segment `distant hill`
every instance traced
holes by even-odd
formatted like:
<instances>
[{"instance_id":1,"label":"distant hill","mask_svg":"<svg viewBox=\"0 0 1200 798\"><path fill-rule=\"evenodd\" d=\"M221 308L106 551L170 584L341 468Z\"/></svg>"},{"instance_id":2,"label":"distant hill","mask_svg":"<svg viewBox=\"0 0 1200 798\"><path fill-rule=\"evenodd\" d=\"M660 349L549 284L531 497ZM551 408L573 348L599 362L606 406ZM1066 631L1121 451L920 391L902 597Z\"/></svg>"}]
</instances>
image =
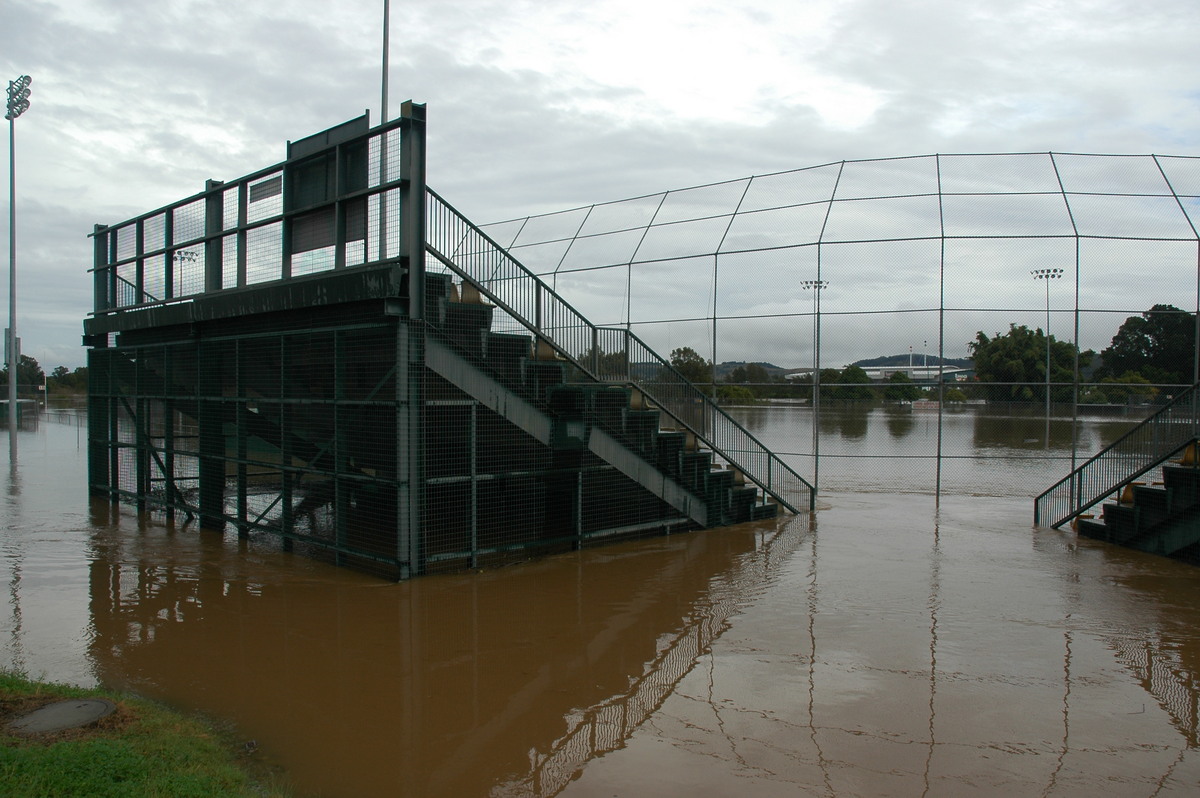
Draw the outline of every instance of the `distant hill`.
<instances>
[{"instance_id":1,"label":"distant hill","mask_svg":"<svg viewBox=\"0 0 1200 798\"><path fill-rule=\"evenodd\" d=\"M746 361L726 361L719 364L715 367L716 375L718 380L722 380L731 372L737 368L752 365L756 365L762 367L770 376L783 376L793 370L783 368L769 362L757 361L748 362Z\"/></svg>"}]
</instances>

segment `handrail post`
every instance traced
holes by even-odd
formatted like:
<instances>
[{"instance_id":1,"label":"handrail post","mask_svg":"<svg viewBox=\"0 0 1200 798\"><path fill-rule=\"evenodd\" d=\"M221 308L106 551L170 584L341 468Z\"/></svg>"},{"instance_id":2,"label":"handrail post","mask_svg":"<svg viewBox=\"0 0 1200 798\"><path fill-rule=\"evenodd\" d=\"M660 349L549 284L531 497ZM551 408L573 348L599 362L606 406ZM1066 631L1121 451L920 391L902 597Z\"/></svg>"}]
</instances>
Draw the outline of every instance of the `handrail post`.
<instances>
[{"instance_id":1,"label":"handrail post","mask_svg":"<svg viewBox=\"0 0 1200 798\"><path fill-rule=\"evenodd\" d=\"M632 381L631 355L630 348L630 337L628 329L622 328L624 335L624 377L626 381Z\"/></svg>"},{"instance_id":2,"label":"handrail post","mask_svg":"<svg viewBox=\"0 0 1200 798\"><path fill-rule=\"evenodd\" d=\"M93 312L110 310L114 305L110 298L108 286L108 273L113 269L109 264L109 229L106 225L95 224L93 234Z\"/></svg>"},{"instance_id":3,"label":"handrail post","mask_svg":"<svg viewBox=\"0 0 1200 798\"><path fill-rule=\"evenodd\" d=\"M408 258L408 273L410 300L410 317L420 321L424 320L425 289L424 282L425 243L427 230L425 181L426 177L425 145L426 135L425 105L406 101L401 108L402 125L399 129L401 137L401 178L408 180L408 187L401 194L401 213L400 252ZM386 260L386 253L381 251L381 260ZM385 219L381 210L381 227ZM380 182L387 182L384 174ZM380 197L385 197L387 192L381 192Z\"/></svg>"},{"instance_id":4,"label":"handrail post","mask_svg":"<svg viewBox=\"0 0 1200 798\"><path fill-rule=\"evenodd\" d=\"M591 328L591 337L592 341L591 352L591 369L594 374L602 378L599 371L599 340L598 329L594 324Z\"/></svg>"},{"instance_id":5,"label":"handrail post","mask_svg":"<svg viewBox=\"0 0 1200 798\"><path fill-rule=\"evenodd\" d=\"M205 227L203 281L205 294L220 291L223 286L223 224L224 206L223 181L208 179L205 185ZM138 302L143 301L143 286L138 285Z\"/></svg>"},{"instance_id":6,"label":"handrail post","mask_svg":"<svg viewBox=\"0 0 1200 798\"><path fill-rule=\"evenodd\" d=\"M543 321L542 314L543 310L542 303L542 292L540 284L534 284L535 310L534 325L536 330L541 333L543 329Z\"/></svg>"},{"instance_id":7,"label":"handrail post","mask_svg":"<svg viewBox=\"0 0 1200 798\"><path fill-rule=\"evenodd\" d=\"M136 230L135 249L135 255L134 296L131 304L137 305L145 301L146 296L145 289L145 260L144 256L145 250L144 242L145 236L145 220L138 220L135 225Z\"/></svg>"}]
</instances>

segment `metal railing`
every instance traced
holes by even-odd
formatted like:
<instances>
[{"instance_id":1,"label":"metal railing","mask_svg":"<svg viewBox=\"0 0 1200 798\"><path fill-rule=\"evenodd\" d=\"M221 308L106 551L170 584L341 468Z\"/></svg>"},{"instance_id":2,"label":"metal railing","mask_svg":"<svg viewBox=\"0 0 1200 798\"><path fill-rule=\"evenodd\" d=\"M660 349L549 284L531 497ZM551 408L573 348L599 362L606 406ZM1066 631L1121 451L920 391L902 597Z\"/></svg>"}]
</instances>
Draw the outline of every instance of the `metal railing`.
<instances>
[{"instance_id":1,"label":"metal railing","mask_svg":"<svg viewBox=\"0 0 1200 798\"><path fill-rule=\"evenodd\" d=\"M719 457L792 512L814 508L815 488L721 409L715 402L628 329L594 326L528 268L430 189L427 193L426 220L426 247L435 262L473 284L516 324L532 332L540 347L544 342L593 381L628 383L640 390L654 406L666 413L680 429L690 430Z\"/></svg>"},{"instance_id":2,"label":"metal railing","mask_svg":"<svg viewBox=\"0 0 1200 798\"><path fill-rule=\"evenodd\" d=\"M402 117L368 129L363 117L361 134L350 135L322 151L300 155L228 182L209 181L203 191L111 226L98 225L94 232L93 317L194 299L223 290L281 282L316 272L367 265L399 256L400 193L407 183L401 174ZM336 162L344 171L336 190L304 174L305 163L328 156L330 170ZM352 120L339 128L356 124L361 120Z\"/></svg>"},{"instance_id":3,"label":"metal railing","mask_svg":"<svg viewBox=\"0 0 1200 798\"><path fill-rule=\"evenodd\" d=\"M1076 469L1069 475L1038 496L1035 501L1034 522L1054 527L1059 526L1162 463L1197 439L1200 434L1200 385L1199 382L1177 396L1168 404Z\"/></svg>"}]
</instances>

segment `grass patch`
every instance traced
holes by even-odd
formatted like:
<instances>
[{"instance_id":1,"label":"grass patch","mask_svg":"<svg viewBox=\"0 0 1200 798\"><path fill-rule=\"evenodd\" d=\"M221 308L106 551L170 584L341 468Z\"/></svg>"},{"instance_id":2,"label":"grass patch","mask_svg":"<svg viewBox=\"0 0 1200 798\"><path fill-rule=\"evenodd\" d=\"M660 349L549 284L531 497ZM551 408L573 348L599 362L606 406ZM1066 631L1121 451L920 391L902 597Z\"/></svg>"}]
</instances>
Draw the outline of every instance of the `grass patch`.
<instances>
[{"instance_id":1,"label":"grass patch","mask_svg":"<svg viewBox=\"0 0 1200 798\"><path fill-rule=\"evenodd\" d=\"M36 682L18 674L0 672L0 795L17 797L83 796L132 798L138 796L286 796L288 792L270 783L275 780L265 767L258 766L241 746L199 719L186 717L154 702L99 690ZM115 712L85 727L43 734L16 734L8 724L47 704L67 699L103 697L117 705Z\"/></svg>"}]
</instances>

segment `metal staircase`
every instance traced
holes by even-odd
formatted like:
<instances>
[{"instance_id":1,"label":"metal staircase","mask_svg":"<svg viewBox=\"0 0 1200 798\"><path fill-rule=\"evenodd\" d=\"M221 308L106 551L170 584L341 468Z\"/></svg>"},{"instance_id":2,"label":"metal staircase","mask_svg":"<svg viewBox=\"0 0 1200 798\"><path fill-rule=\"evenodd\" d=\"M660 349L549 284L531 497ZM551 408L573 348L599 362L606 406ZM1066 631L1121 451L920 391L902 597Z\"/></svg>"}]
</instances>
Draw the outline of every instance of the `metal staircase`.
<instances>
[{"instance_id":1,"label":"metal staircase","mask_svg":"<svg viewBox=\"0 0 1200 798\"><path fill-rule=\"evenodd\" d=\"M1185 455L1179 463L1162 465L1161 478L1152 485L1133 483L1123 490L1118 500L1104 503L1100 519L1082 516L1077 519L1077 529L1080 535L1159 555L1200 563L1200 470L1197 466L1194 442L1185 451Z\"/></svg>"},{"instance_id":2,"label":"metal staircase","mask_svg":"<svg viewBox=\"0 0 1200 798\"><path fill-rule=\"evenodd\" d=\"M1178 456L1200 436L1200 382L1182 393L1146 420L1078 467L1070 474L1038 496L1035 501L1034 524L1056 527L1068 522L1109 496L1122 495L1127 486Z\"/></svg>"},{"instance_id":3,"label":"metal staircase","mask_svg":"<svg viewBox=\"0 0 1200 798\"><path fill-rule=\"evenodd\" d=\"M426 516L431 526L428 556L435 561L460 556L464 548L447 545L455 533L434 534L442 514L433 509L464 502L474 508L474 517L458 526L477 530L467 548L479 556L509 545L513 515L530 514L521 527L540 530L537 539L582 541L618 534L734 524L774 516L780 504L759 500L759 491L733 469L723 467L685 431L660 429L660 411L641 406L630 386L582 379L576 367L549 348L536 346L534 335L493 330L493 319L504 315L497 306L483 301L470 284L456 284L449 273L426 273L424 363L431 375L426 387L426 428L434 431L427 454ZM494 489L490 501L475 495L453 497L453 485L475 484L474 491ZM507 508L501 524L487 521L497 502ZM485 409L489 413L461 415L465 405ZM504 427L480 427L497 417L505 422ZM629 480L643 490L630 491ZM527 456L507 457L522 450Z\"/></svg>"},{"instance_id":4,"label":"metal staircase","mask_svg":"<svg viewBox=\"0 0 1200 798\"><path fill-rule=\"evenodd\" d=\"M462 293L477 292L480 300L492 304L502 314L501 325L533 336L533 356L543 361L558 361L568 371L568 382L627 389L629 408L657 421L645 434L663 438L662 431L679 433L685 449L696 449L696 441L712 450L706 456L735 482L744 480L761 489L764 495L793 513L814 508L816 489L628 329L595 326L538 277L433 191L427 188L426 221L427 273L431 279L439 269L462 279ZM612 465L701 524L695 503L680 486L662 482L661 471L644 466L646 453L630 458L627 445L607 433L602 424L592 424L586 445ZM455 368L464 390L508 417L512 412L550 435L549 422L516 405L497 407L508 400L496 395L487 400L488 382L452 360L435 345L430 350L430 367L446 376L443 370Z\"/></svg>"},{"instance_id":5,"label":"metal staircase","mask_svg":"<svg viewBox=\"0 0 1200 798\"><path fill-rule=\"evenodd\" d=\"M554 413L544 410L472 363L444 341L431 336L426 344L426 365L484 406L502 416L544 446L559 449L588 449L699 525L708 526L710 522L706 500L669 473L661 471L619 437L611 433L582 411L588 397L581 392L578 396L581 413L562 412ZM554 401L553 387L545 386L551 405L560 403ZM618 396L616 407L623 401L628 403L628 396ZM747 512L743 517L734 516L732 520L750 520ZM594 401L598 394L592 392L593 406L603 403ZM563 404L576 404L571 396Z\"/></svg>"}]
</instances>

